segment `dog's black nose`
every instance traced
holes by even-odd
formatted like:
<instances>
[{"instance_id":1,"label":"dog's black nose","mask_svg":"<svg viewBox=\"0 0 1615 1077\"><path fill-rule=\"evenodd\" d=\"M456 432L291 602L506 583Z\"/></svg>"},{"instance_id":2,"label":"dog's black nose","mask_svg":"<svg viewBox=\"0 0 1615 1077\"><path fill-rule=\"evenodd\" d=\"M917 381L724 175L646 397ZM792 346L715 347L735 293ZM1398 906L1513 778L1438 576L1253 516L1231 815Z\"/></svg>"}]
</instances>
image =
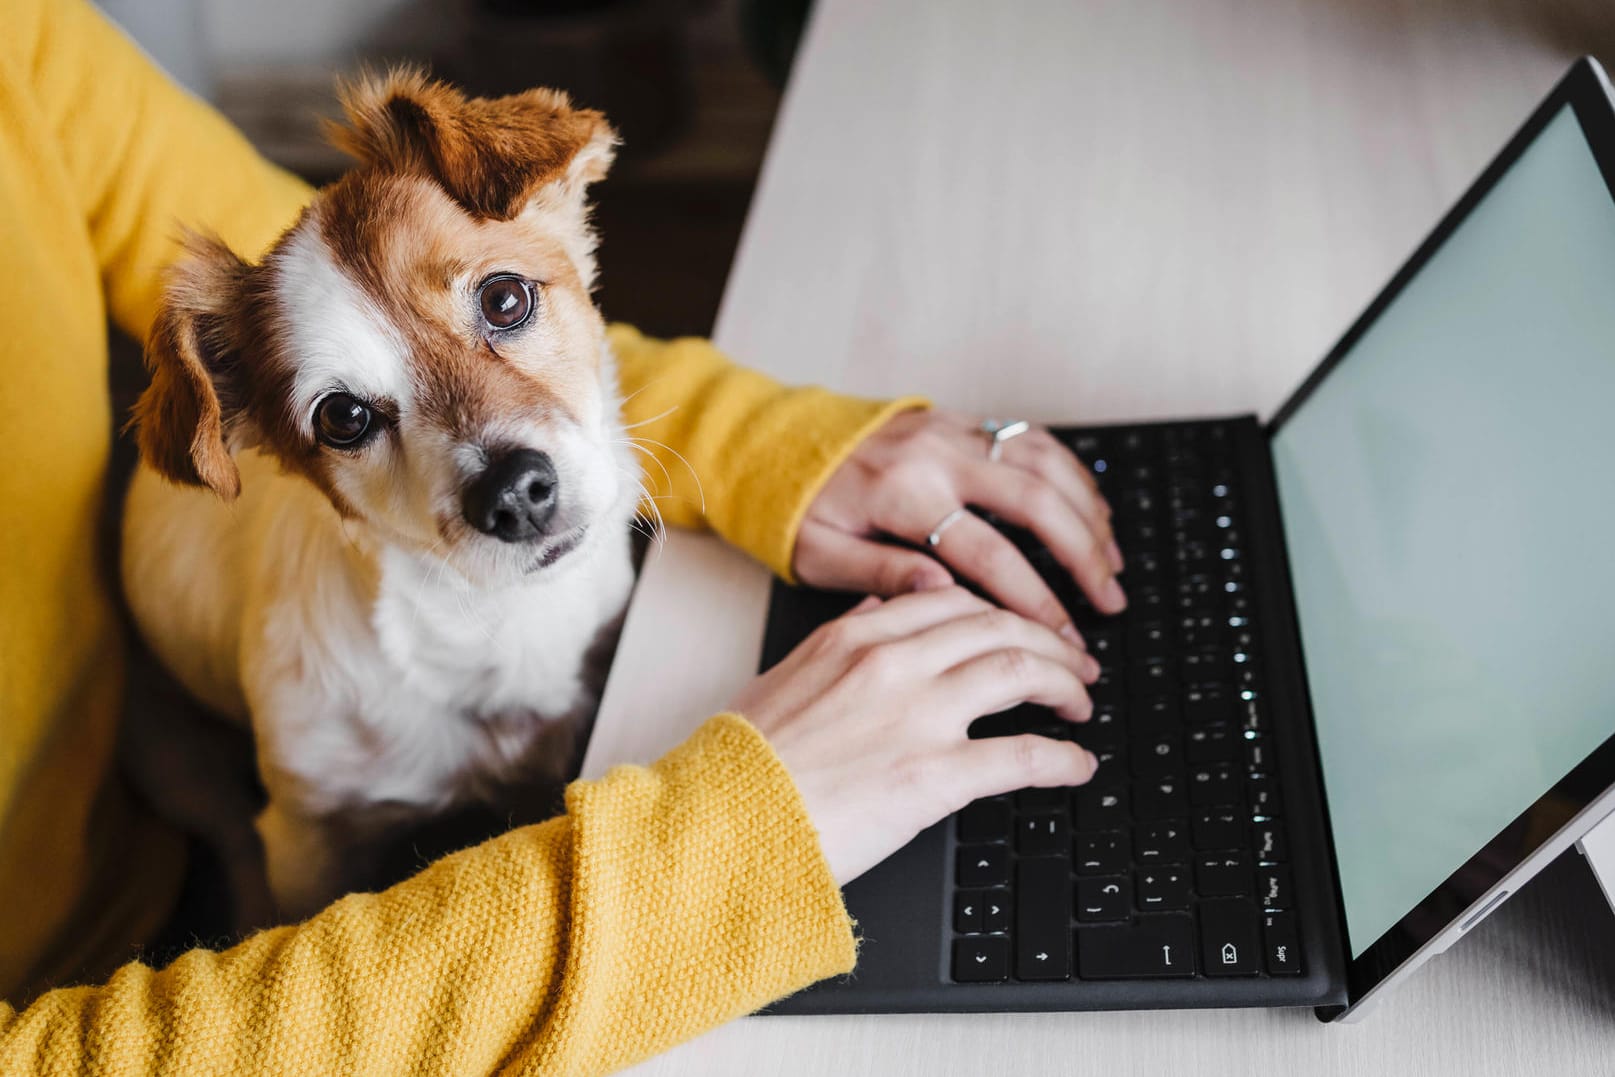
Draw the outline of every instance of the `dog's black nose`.
<instances>
[{"instance_id":1,"label":"dog's black nose","mask_svg":"<svg viewBox=\"0 0 1615 1077\"><path fill-rule=\"evenodd\" d=\"M554 515L558 500L558 477L550 456L527 447L496 452L485 470L464 488L461 507L465 519L480 532L511 543L529 541L542 535Z\"/></svg>"}]
</instances>

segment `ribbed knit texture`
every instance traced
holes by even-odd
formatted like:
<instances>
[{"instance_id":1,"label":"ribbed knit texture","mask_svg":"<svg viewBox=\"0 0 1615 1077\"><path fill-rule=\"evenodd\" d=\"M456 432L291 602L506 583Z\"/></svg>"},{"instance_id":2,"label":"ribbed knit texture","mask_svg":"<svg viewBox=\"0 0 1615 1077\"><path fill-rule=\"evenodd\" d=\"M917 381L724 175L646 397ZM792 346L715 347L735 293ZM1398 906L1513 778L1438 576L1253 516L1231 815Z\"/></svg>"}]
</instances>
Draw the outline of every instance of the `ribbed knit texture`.
<instances>
[{"instance_id":1,"label":"ribbed knit texture","mask_svg":"<svg viewBox=\"0 0 1615 1077\"><path fill-rule=\"evenodd\" d=\"M381 895L352 895L300 926L264 931L225 953L193 951L160 972L132 963L99 988L61 989L45 995L19 1016L0 1004L0 1072L56 1074L471 1074L499 1071L556 1075L605 1073L631 1063L855 963L855 944L841 899L789 775L760 734L737 715L718 715L654 767L617 767L597 782L577 782L567 791L567 815L450 857Z\"/></svg>"},{"instance_id":2,"label":"ribbed knit texture","mask_svg":"<svg viewBox=\"0 0 1615 1077\"><path fill-rule=\"evenodd\" d=\"M183 865L181 843L125 795L112 774L123 648L95 541L108 449L105 319L140 337L151 324L180 223L214 230L246 257L258 256L293 219L310 194L298 180L264 163L222 119L172 85L85 0L0 0L0 369L0 758L0 998L19 1000L47 985L111 977L105 986L56 989L18 1013L0 1004L0 1073L482 1072L506 1063L550 1073L599 1072L643 1056L852 962L851 931L794 788L761 739L740 720L722 717L653 771L625 771L571 792L567 819L510 834L452 858L385 895L352 897L305 924L265 933L224 954L193 952L162 973L123 960L167 916ZM811 498L861 438L906 401L879 403L784 387L733 365L704 341L660 342L614 328L627 422L650 439L672 478L661 505L672 523L713 528L783 574Z\"/></svg>"}]
</instances>

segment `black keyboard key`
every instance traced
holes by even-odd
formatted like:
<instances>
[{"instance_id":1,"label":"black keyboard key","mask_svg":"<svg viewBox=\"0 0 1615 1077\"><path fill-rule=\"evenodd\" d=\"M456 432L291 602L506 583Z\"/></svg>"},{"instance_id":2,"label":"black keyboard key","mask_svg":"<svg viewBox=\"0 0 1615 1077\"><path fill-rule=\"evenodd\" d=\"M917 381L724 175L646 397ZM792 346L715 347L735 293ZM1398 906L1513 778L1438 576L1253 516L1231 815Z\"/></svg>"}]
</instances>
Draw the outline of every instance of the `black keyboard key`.
<instances>
[{"instance_id":1,"label":"black keyboard key","mask_svg":"<svg viewBox=\"0 0 1615 1077\"><path fill-rule=\"evenodd\" d=\"M1158 433L1153 430L1136 429L1127 431L1121 435L1117 449L1119 454L1131 461L1142 461L1152 459L1158 454Z\"/></svg>"},{"instance_id":2,"label":"black keyboard key","mask_svg":"<svg viewBox=\"0 0 1615 1077\"><path fill-rule=\"evenodd\" d=\"M1017 852L1024 856L1052 855L1064 852L1068 841L1067 820L1063 814L1040 814L1021 817L1016 824L1016 842Z\"/></svg>"},{"instance_id":3,"label":"black keyboard key","mask_svg":"<svg viewBox=\"0 0 1615 1077\"><path fill-rule=\"evenodd\" d=\"M1007 848L1002 845L974 845L960 847L957 851L957 864L956 881L959 886L973 888L1007 884L1009 880L1009 860Z\"/></svg>"},{"instance_id":4,"label":"black keyboard key","mask_svg":"<svg viewBox=\"0 0 1615 1077\"><path fill-rule=\"evenodd\" d=\"M1118 746L1126 737L1125 709L1123 704L1114 701L1096 706L1089 721L1072 729L1071 736L1077 743L1090 748L1097 745Z\"/></svg>"},{"instance_id":5,"label":"black keyboard key","mask_svg":"<svg viewBox=\"0 0 1615 1077\"><path fill-rule=\"evenodd\" d=\"M1068 863L1063 857L1038 857L1021 860L1017 866L1015 889L1016 910L1015 929L1015 977L1022 980L1062 980L1070 978L1070 911L1072 904L1072 887Z\"/></svg>"},{"instance_id":6,"label":"black keyboard key","mask_svg":"<svg viewBox=\"0 0 1615 1077\"><path fill-rule=\"evenodd\" d=\"M1220 897L1248 895L1254 892L1254 880L1248 855L1242 852L1232 851L1198 856L1195 862L1196 888L1201 897Z\"/></svg>"},{"instance_id":7,"label":"black keyboard key","mask_svg":"<svg viewBox=\"0 0 1615 1077\"><path fill-rule=\"evenodd\" d=\"M1156 734L1135 740L1132 749L1132 764L1134 773L1143 776L1159 776L1179 773L1183 766L1183 752L1179 738L1173 734Z\"/></svg>"},{"instance_id":8,"label":"black keyboard key","mask_svg":"<svg viewBox=\"0 0 1615 1077\"><path fill-rule=\"evenodd\" d=\"M1249 806L1253 814L1264 816L1276 815L1283 809L1276 780L1271 777L1265 776L1250 779L1247 783L1246 793Z\"/></svg>"},{"instance_id":9,"label":"black keyboard key","mask_svg":"<svg viewBox=\"0 0 1615 1077\"><path fill-rule=\"evenodd\" d=\"M1133 696L1164 695L1174 693L1178 683L1177 672L1168 658L1142 660L1132 659L1129 663L1127 682L1128 692Z\"/></svg>"},{"instance_id":10,"label":"black keyboard key","mask_svg":"<svg viewBox=\"0 0 1615 1077\"><path fill-rule=\"evenodd\" d=\"M1114 786L1094 788L1091 784L1078 790L1074 797L1074 804L1077 830L1085 832L1116 829L1126 824L1128 817L1128 798L1126 789Z\"/></svg>"},{"instance_id":11,"label":"black keyboard key","mask_svg":"<svg viewBox=\"0 0 1615 1077\"><path fill-rule=\"evenodd\" d=\"M1204 901L1198 907L1202 949L1202 965L1207 976L1235 976L1256 974L1260 969L1258 926L1258 910L1254 904L1243 901Z\"/></svg>"},{"instance_id":12,"label":"black keyboard key","mask_svg":"<svg viewBox=\"0 0 1615 1077\"><path fill-rule=\"evenodd\" d=\"M983 891L958 891L955 898L954 931L959 934L976 934L982 932L982 907Z\"/></svg>"},{"instance_id":13,"label":"black keyboard key","mask_svg":"<svg viewBox=\"0 0 1615 1077\"><path fill-rule=\"evenodd\" d=\"M1246 825L1246 816L1240 811L1232 809L1216 809L1199 813L1193 820L1192 833L1194 847L1198 850L1240 849L1245 847L1247 834Z\"/></svg>"},{"instance_id":14,"label":"black keyboard key","mask_svg":"<svg viewBox=\"0 0 1615 1077\"><path fill-rule=\"evenodd\" d=\"M1276 763L1272 752L1272 745L1269 740L1258 735L1244 741L1245 763L1248 770L1258 773L1269 773Z\"/></svg>"},{"instance_id":15,"label":"black keyboard key","mask_svg":"<svg viewBox=\"0 0 1615 1077\"><path fill-rule=\"evenodd\" d=\"M970 844L1007 840L1011 827L1011 812L1009 802L1001 797L974 801L959 812L956 821L958 839L961 844Z\"/></svg>"},{"instance_id":16,"label":"black keyboard key","mask_svg":"<svg viewBox=\"0 0 1615 1077\"><path fill-rule=\"evenodd\" d=\"M1157 584L1161 582L1167 563L1158 551L1135 542L1125 553L1126 566L1122 576L1127 586ZM1141 491L1133 491L1123 496L1120 510L1133 517L1148 517L1156 511L1158 503L1152 494Z\"/></svg>"},{"instance_id":17,"label":"black keyboard key","mask_svg":"<svg viewBox=\"0 0 1615 1077\"><path fill-rule=\"evenodd\" d=\"M1232 701L1223 689L1201 687L1188 689L1183 695L1183 712L1185 721L1192 723L1223 722L1233 719L1234 714Z\"/></svg>"},{"instance_id":18,"label":"black keyboard key","mask_svg":"<svg viewBox=\"0 0 1615 1077\"><path fill-rule=\"evenodd\" d=\"M1118 875L1079 879L1077 883L1076 916L1080 922L1122 921L1128 919L1132 910L1132 881L1126 876Z\"/></svg>"},{"instance_id":19,"label":"black keyboard key","mask_svg":"<svg viewBox=\"0 0 1615 1077\"><path fill-rule=\"evenodd\" d=\"M1133 791L1135 817L1141 820L1164 819L1187 815L1188 800L1184 782L1181 778L1170 777L1140 782Z\"/></svg>"},{"instance_id":20,"label":"black keyboard key","mask_svg":"<svg viewBox=\"0 0 1615 1077\"><path fill-rule=\"evenodd\" d=\"M1103 703L1119 701L1124 695L1120 676L1116 667L1101 662L1101 671L1097 680L1087 686L1088 695L1096 705Z\"/></svg>"},{"instance_id":21,"label":"black keyboard key","mask_svg":"<svg viewBox=\"0 0 1615 1077\"><path fill-rule=\"evenodd\" d=\"M1287 841L1282 822L1275 820L1252 824L1251 831L1251 847L1258 861L1267 862L1283 861L1287 859Z\"/></svg>"},{"instance_id":22,"label":"black keyboard key","mask_svg":"<svg viewBox=\"0 0 1615 1077\"><path fill-rule=\"evenodd\" d=\"M1153 977L1191 977L1194 973L1194 935L1191 917L1182 915L1139 916L1131 924L1114 926L1081 926L1076 931L1077 969L1083 979L1123 979Z\"/></svg>"},{"instance_id":23,"label":"black keyboard key","mask_svg":"<svg viewBox=\"0 0 1615 1077\"><path fill-rule=\"evenodd\" d=\"M1164 620L1149 620L1132 624L1128 634L1128 654L1134 658L1165 657L1172 653L1171 630Z\"/></svg>"},{"instance_id":24,"label":"black keyboard key","mask_svg":"<svg viewBox=\"0 0 1615 1077\"><path fill-rule=\"evenodd\" d=\"M1191 803L1198 807L1225 804L1236 804L1242 799L1240 794L1241 774L1226 764L1199 768L1191 772L1188 777Z\"/></svg>"},{"instance_id":25,"label":"black keyboard key","mask_svg":"<svg viewBox=\"0 0 1615 1077\"><path fill-rule=\"evenodd\" d=\"M1139 870L1136 874L1138 906L1145 912L1187 909L1191 900L1191 889L1188 868L1181 864L1169 864Z\"/></svg>"},{"instance_id":26,"label":"black keyboard key","mask_svg":"<svg viewBox=\"0 0 1615 1077\"><path fill-rule=\"evenodd\" d=\"M1088 630L1082 634L1089 653L1104 665L1110 665L1119 669L1123 656L1122 649L1122 634L1119 626L1109 625Z\"/></svg>"},{"instance_id":27,"label":"black keyboard key","mask_svg":"<svg viewBox=\"0 0 1615 1077\"><path fill-rule=\"evenodd\" d=\"M1156 695L1134 700L1132 707L1132 727L1135 734L1140 736L1176 732L1181 726L1181 710L1175 698L1169 695Z\"/></svg>"},{"instance_id":28,"label":"black keyboard key","mask_svg":"<svg viewBox=\"0 0 1615 1077\"><path fill-rule=\"evenodd\" d=\"M1119 831L1108 831L1099 833L1078 835L1075 844L1075 869L1078 875L1093 875L1112 874L1125 870L1130 862L1129 845L1126 833Z\"/></svg>"},{"instance_id":29,"label":"black keyboard key","mask_svg":"<svg viewBox=\"0 0 1615 1077\"><path fill-rule=\"evenodd\" d=\"M1256 889L1258 900L1265 909L1276 910L1293 908L1293 889L1289 870L1284 867L1272 866L1258 868Z\"/></svg>"},{"instance_id":30,"label":"black keyboard key","mask_svg":"<svg viewBox=\"0 0 1615 1077\"><path fill-rule=\"evenodd\" d=\"M1237 757L1240 742L1225 723L1214 723L1191 729L1186 738L1185 759L1189 764L1230 763Z\"/></svg>"},{"instance_id":31,"label":"black keyboard key","mask_svg":"<svg viewBox=\"0 0 1615 1077\"><path fill-rule=\"evenodd\" d=\"M1128 608L1133 616L1154 618L1164 616L1168 611L1166 590L1158 585L1138 585L1128 591Z\"/></svg>"},{"instance_id":32,"label":"black keyboard key","mask_svg":"<svg viewBox=\"0 0 1615 1077\"><path fill-rule=\"evenodd\" d=\"M1288 912L1268 912L1263 915L1264 926L1265 962L1269 975L1286 975L1299 974L1301 970L1301 947L1294 913Z\"/></svg>"},{"instance_id":33,"label":"black keyboard key","mask_svg":"<svg viewBox=\"0 0 1615 1077\"><path fill-rule=\"evenodd\" d=\"M1008 890L993 889L982 892L983 899L981 908L982 928L983 933L996 934L1008 933L1010 927L1011 895Z\"/></svg>"},{"instance_id":34,"label":"black keyboard key","mask_svg":"<svg viewBox=\"0 0 1615 1077\"><path fill-rule=\"evenodd\" d=\"M1126 749L1121 743L1114 744L1101 744L1090 747L1089 751L1093 754L1098 764L1093 780L1102 780L1108 783L1122 781L1126 773Z\"/></svg>"},{"instance_id":35,"label":"black keyboard key","mask_svg":"<svg viewBox=\"0 0 1615 1077\"><path fill-rule=\"evenodd\" d=\"M1057 812L1065 810L1069 792L1061 788L1026 788L1015 793L1015 807L1020 812Z\"/></svg>"},{"instance_id":36,"label":"black keyboard key","mask_svg":"<svg viewBox=\"0 0 1615 1077\"><path fill-rule=\"evenodd\" d=\"M1173 819L1141 823L1134 829L1134 857L1140 864L1150 864L1185 861L1189 858L1190 846L1187 820Z\"/></svg>"},{"instance_id":37,"label":"black keyboard key","mask_svg":"<svg viewBox=\"0 0 1615 1077\"><path fill-rule=\"evenodd\" d=\"M970 983L999 982L1007 980L1009 969L1009 940L1001 937L973 937L955 940L953 946L953 977L955 981Z\"/></svg>"},{"instance_id":38,"label":"black keyboard key","mask_svg":"<svg viewBox=\"0 0 1615 1077\"><path fill-rule=\"evenodd\" d=\"M1229 667L1229 656L1222 648L1203 647L1183 654L1180 660L1180 673L1183 683L1197 685L1225 684L1231 675Z\"/></svg>"}]
</instances>

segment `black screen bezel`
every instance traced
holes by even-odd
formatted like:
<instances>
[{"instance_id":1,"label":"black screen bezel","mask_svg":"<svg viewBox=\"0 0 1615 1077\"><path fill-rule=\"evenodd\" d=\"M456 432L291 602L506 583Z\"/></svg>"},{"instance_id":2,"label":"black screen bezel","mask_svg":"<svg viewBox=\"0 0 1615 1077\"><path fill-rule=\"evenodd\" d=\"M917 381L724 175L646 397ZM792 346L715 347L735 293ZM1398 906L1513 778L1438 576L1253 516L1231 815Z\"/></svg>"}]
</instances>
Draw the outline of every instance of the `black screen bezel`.
<instances>
[{"instance_id":1,"label":"black screen bezel","mask_svg":"<svg viewBox=\"0 0 1615 1077\"><path fill-rule=\"evenodd\" d=\"M1615 739L1613 735L1477 852L1356 958L1351 958L1343 895L1339 893L1338 860L1335 874L1341 938L1346 941L1348 994L1354 1003L1389 976L1541 846L1582 809L1615 784ZM1572 108L1611 195L1615 200L1615 111L1595 60L1585 56L1577 61L1319 364L1272 417L1267 426L1269 440L1279 432L1485 196L1564 107ZM1330 834L1330 857L1334 859L1332 824L1328 822L1328 795L1320 754L1317 764ZM1316 721L1308 686L1308 720ZM1293 622L1300 634L1299 609ZM1304 645L1298 648L1304 662Z\"/></svg>"}]
</instances>

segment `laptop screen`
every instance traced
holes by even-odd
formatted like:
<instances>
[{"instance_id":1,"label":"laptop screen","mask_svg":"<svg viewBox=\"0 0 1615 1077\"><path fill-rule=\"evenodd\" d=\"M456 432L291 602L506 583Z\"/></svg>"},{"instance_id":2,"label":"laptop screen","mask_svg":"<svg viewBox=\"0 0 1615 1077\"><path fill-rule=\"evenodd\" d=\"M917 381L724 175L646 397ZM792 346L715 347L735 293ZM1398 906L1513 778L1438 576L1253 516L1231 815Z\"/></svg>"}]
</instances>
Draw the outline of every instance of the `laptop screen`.
<instances>
[{"instance_id":1,"label":"laptop screen","mask_svg":"<svg viewBox=\"0 0 1615 1077\"><path fill-rule=\"evenodd\" d=\"M1615 269L1615 206L1575 113L1566 104L1275 432L1272 447L1352 957L1357 958L1615 731Z\"/></svg>"}]
</instances>

